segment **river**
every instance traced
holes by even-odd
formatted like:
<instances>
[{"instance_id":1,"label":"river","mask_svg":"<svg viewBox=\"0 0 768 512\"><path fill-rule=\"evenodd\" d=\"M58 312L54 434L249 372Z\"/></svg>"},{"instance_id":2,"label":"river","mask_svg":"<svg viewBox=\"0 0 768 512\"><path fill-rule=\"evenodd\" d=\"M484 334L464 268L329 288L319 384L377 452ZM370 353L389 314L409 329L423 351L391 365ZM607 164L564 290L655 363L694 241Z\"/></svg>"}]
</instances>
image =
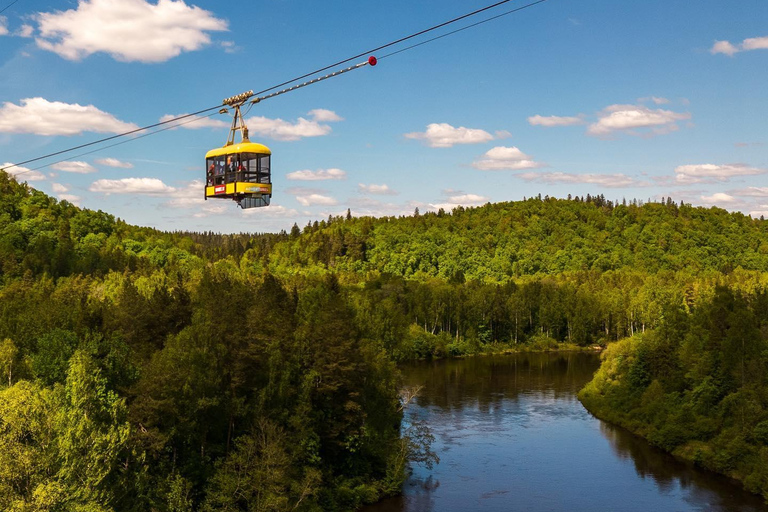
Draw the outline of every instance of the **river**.
<instances>
[{"instance_id":1,"label":"river","mask_svg":"<svg viewBox=\"0 0 768 512\"><path fill-rule=\"evenodd\" d=\"M407 409L406 422L418 419L426 421L436 438L433 448L442 461L431 470L418 467L404 486L403 495L365 508L364 512L543 511L749 511L768 510L761 498L746 492L729 479L682 463L628 432L596 419L578 401L576 393L591 377L600 364L597 355L584 353L555 353L483 357L420 363L404 368L406 384L424 386L419 396Z\"/></svg>"}]
</instances>

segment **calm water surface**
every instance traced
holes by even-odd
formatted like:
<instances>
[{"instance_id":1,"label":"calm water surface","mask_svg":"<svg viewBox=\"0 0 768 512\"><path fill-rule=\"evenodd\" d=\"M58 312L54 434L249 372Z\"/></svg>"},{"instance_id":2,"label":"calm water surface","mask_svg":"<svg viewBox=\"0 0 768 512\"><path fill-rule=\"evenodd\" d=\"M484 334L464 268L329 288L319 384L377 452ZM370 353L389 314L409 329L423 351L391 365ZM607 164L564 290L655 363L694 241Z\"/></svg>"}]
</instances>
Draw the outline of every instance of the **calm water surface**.
<instances>
[{"instance_id":1,"label":"calm water surface","mask_svg":"<svg viewBox=\"0 0 768 512\"><path fill-rule=\"evenodd\" d=\"M365 512L488 511L745 511L768 510L760 498L748 493L726 478L693 468L650 446L641 439L590 416L575 396L599 366L599 358L592 354L575 353L571 354L526 354L431 362L405 368L406 383L425 386L419 397L408 409L408 417L426 420L436 438L434 448L442 460L432 471L416 467L413 477L405 484L403 496L365 508Z\"/></svg>"}]
</instances>

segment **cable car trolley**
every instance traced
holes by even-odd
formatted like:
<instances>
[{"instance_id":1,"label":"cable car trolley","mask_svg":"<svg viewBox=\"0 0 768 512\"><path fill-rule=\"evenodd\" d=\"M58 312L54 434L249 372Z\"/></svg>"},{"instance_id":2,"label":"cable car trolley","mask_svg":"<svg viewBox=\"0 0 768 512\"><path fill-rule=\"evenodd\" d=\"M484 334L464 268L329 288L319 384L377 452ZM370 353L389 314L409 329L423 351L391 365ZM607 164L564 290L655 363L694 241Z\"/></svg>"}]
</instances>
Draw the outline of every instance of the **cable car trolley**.
<instances>
[{"instance_id":1,"label":"cable car trolley","mask_svg":"<svg viewBox=\"0 0 768 512\"><path fill-rule=\"evenodd\" d=\"M271 170L271 150L264 145L250 141L241 109L247 103L250 108L257 103L311 85L365 66L375 66L377 62L376 56L370 56L367 60L354 65L260 97L255 97L254 91L249 91L226 99L221 103L230 107L234 110L233 120L225 146L209 151L205 156L206 174L205 199L214 198L234 199L242 209L269 206L272 193ZM235 144L235 135L239 130L241 138L240 144ZM226 106L218 112L224 114L229 112Z\"/></svg>"},{"instance_id":2,"label":"cable car trolley","mask_svg":"<svg viewBox=\"0 0 768 512\"><path fill-rule=\"evenodd\" d=\"M213 198L234 200L242 209L269 206L272 193L271 172L271 151L266 145L249 141L247 128L240 108L254 93L250 91L227 99L223 103L233 108L234 112L233 120L226 144L222 147L207 152L205 157L206 173L205 199ZM235 135L239 130L241 137L240 143L235 144ZM224 108L219 112L226 113L228 109Z\"/></svg>"}]
</instances>

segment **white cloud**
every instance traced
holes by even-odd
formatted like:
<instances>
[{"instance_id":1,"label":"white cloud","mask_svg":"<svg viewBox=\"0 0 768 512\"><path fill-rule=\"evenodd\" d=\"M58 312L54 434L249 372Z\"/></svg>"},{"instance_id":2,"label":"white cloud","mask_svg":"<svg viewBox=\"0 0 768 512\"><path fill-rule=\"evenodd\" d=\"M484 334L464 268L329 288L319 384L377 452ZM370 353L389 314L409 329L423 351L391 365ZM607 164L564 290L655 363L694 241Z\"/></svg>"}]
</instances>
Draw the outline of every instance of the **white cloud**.
<instances>
[{"instance_id":1,"label":"white cloud","mask_svg":"<svg viewBox=\"0 0 768 512\"><path fill-rule=\"evenodd\" d=\"M710 50L710 53L715 54L722 53L732 57L735 53L739 52L739 49L728 41L716 41Z\"/></svg>"},{"instance_id":2,"label":"white cloud","mask_svg":"<svg viewBox=\"0 0 768 512\"><path fill-rule=\"evenodd\" d=\"M4 16L0 16L0 36L7 35L9 32L7 26L7 18Z\"/></svg>"},{"instance_id":3,"label":"white cloud","mask_svg":"<svg viewBox=\"0 0 768 512\"><path fill-rule=\"evenodd\" d=\"M480 170L522 170L542 167L544 165L534 161L531 156L527 155L516 147L509 147L499 146L493 148L485 153L481 159L472 163L473 167Z\"/></svg>"},{"instance_id":4,"label":"white cloud","mask_svg":"<svg viewBox=\"0 0 768 512\"><path fill-rule=\"evenodd\" d=\"M131 194L157 196L163 196L171 194L177 190L167 185L160 180L155 178L125 178L116 180L102 179L95 181L89 188L90 192L95 192L109 194Z\"/></svg>"},{"instance_id":5,"label":"white cloud","mask_svg":"<svg viewBox=\"0 0 768 512\"><path fill-rule=\"evenodd\" d=\"M334 112L330 110L324 109L314 109L310 111L309 110L308 115L313 118L314 121L321 122L336 122L343 121L343 118L338 115Z\"/></svg>"},{"instance_id":6,"label":"white cloud","mask_svg":"<svg viewBox=\"0 0 768 512\"><path fill-rule=\"evenodd\" d=\"M381 195L396 195L399 193L397 191L390 189L388 185L384 184L379 185L377 184L370 184L368 185L360 183L358 186L358 190L362 193L366 194Z\"/></svg>"},{"instance_id":7,"label":"white cloud","mask_svg":"<svg viewBox=\"0 0 768 512\"><path fill-rule=\"evenodd\" d=\"M524 180L548 184L560 183L575 184L594 184L608 188L620 188L644 186L648 186L649 183L639 181L629 176L622 174L576 174L557 172L549 172L543 173L533 172L517 174L516 176Z\"/></svg>"},{"instance_id":8,"label":"white cloud","mask_svg":"<svg viewBox=\"0 0 768 512\"><path fill-rule=\"evenodd\" d=\"M701 200L706 204L731 204L739 202L736 198L728 194L724 193L715 193L710 196L701 195Z\"/></svg>"},{"instance_id":9,"label":"white cloud","mask_svg":"<svg viewBox=\"0 0 768 512\"><path fill-rule=\"evenodd\" d=\"M20 29L14 34L20 37L28 38L32 36L34 29L31 25L25 24L20 27Z\"/></svg>"},{"instance_id":10,"label":"white cloud","mask_svg":"<svg viewBox=\"0 0 768 512\"><path fill-rule=\"evenodd\" d=\"M312 181L335 180L342 180L346 179L346 172L340 169L332 168L330 169L319 169L315 171L305 170L295 171L287 174L286 177L288 180L299 181Z\"/></svg>"},{"instance_id":11,"label":"white cloud","mask_svg":"<svg viewBox=\"0 0 768 512\"><path fill-rule=\"evenodd\" d=\"M768 173L768 169L763 169L752 167L742 163L735 163L722 165L708 164L683 165L675 168L676 181L682 184L705 183L717 181L727 181L734 177L741 176L758 175Z\"/></svg>"},{"instance_id":12,"label":"white cloud","mask_svg":"<svg viewBox=\"0 0 768 512\"><path fill-rule=\"evenodd\" d=\"M234 202L230 200L217 199L207 200L203 197L204 186L204 182L200 180L194 180L177 187L168 187L162 194L170 199L161 205L165 207L177 209L193 209L198 210L191 215L195 218L203 218L213 215L232 214L236 207ZM157 195L154 192L147 195Z\"/></svg>"},{"instance_id":13,"label":"white cloud","mask_svg":"<svg viewBox=\"0 0 768 512\"><path fill-rule=\"evenodd\" d=\"M728 193L735 196L748 197L768 197L768 187L749 187L741 189L733 190L728 191Z\"/></svg>"},{"instance_id":14,"label":"white cloud","mask_svg":"<svg viewBox=\"0 0 768 512\"><path fill-rule=\"evenodd\" d=\"M679 113L662 109L651 109L642 105L617 105L607 106L603 111L598 114L598 121L590 125L587 130L588 135L601 136L608 136L616 132L622 132L632 135L659 135L669 133L680 128L676 122L692 118L689 113ZM643 131L636 131L639 129L648 129Z\"/></svg>"},{"instance_id":15,"label":"white cloud","mask_svg":"<svg viewBox=\"0 0 768 512\"><path fill-rule=\"evenodd\" d=\"M285 207L285 206L272 203L269 207L261 208L253 208L241 210L241 215L245 217L254 216L270 218L289 218L293 219L299 215L299 212L295 209Z\"/></svg>"},{"instance_id":16,"label":"white cloud","mask_svg":"<svg viewBox=\"0 0 768 512\"><path fill-rule=\"evenodd\" d=\"M363 216L380 217L391 216L412 215L417 206L421 212L436 210L433 206L425 203L413 201L408 201L405 203L398 203L384 202L370 197L362 196L350 198L348 202L352 215L358 217Z\"/></svg>"},{"instance_id":17,"label":"white cloud","mask_svg":"<svg viewBox=\"0 0 768 512\"><path fill-rule=\"evenodd\" d=\"M435 209L442 208L446 210L450 210L458 206L475 206L487 203L490 199L487 197L471 193L469 194L465 194L450 196L443 203L431 204L429 206Z\"/></svg>"},{"instance_id":18,"label":"white cloud","mask_svg":"<svg viewBox=\"0 0 768 512\"><path fill-rule=\"evenodd\" d=\"M743 40L742 43L735 45L727 41L716 41L710 50L710 53L715 54L723 54L731 56L739 52L756 50L761 49L768 49L768 36L763 37L749 38Z\"/></svg>"},{"instance_id":19,"label":"white cloud","mask_svg":"<svg viewBox=\"0 0 768 512\"><path fill-rule=\"evenodd\" d=\"M53 192L60 194L69 191L69 187L65 185L57 183L53 183L51 184Z\"/></svg>"},{"instance_id":20,"label":"white cloud","mask_svg":"<svg viewBox=\"0 0 768 512\"><path fill-rule=\"evenodd\" d=\"M307 187L301 186L295 186L286 188L283 192L286 194L293 195L299 196L297 195L322 194L327 194L329 190L318 188Z\"/></svg>"},{"instance_id":21,"label":"white cloud","mask_svg":"<svg viewBox=\"0 0 768 512\"><path fill-rule=\"evenodd\" d=\"M128 162L124 162L114 158L103 158L97 159L95 161L96 164L116 168L121 168L125 169L134 168L133 164Z\"/></svg>"},{"instance_id":22,"label":"white cloud","mask_svg":"<svg viewBox=\"0 0 768 512\"><path fill-rule=\"evenodd\" d=\"M204 184L202 180L194 180L181 187L171 189L167 194L171 199L163 205L173 208L189 208L196 207L200 208L209 204L216 204L218 201L206 201L203 196Z\"/></svg>"},{"instance_id":23,"label":"white cloud","mask_svg":"<svg viewBox=\"0 0 768 512\"><path fill-rule=\"evenodd\" d=\"M82 106L78 104L69 104L61 102L52 102L40 97L21 99L21 104L17 105L6 101L0 109L0 132L13 133L30 133L40 135L76 135L86 131L102 133L118 133L139 128L134 124L121 121L110 114L102 111L92 105Z\"/></svg>"},{"instance_id":24,"label":"white cloud","mask_svg":"<svg viewBox=\"0 0 768 512\"><path fill-rule=\"evenodd\" d=\"M80 174L85 174L97 172L97 169L88 163L81 161L64 161L51 165L51 168L59 171L75 173Z\"/></svg>"},{"instance_id":25,"label":"white cloud","mask_svg":"<svg viewBox=\"0 0 768 512\"><path fill-rule=\"evenodd\" d=\"M669 99L661 97L649 96L651 97L647 97L639 98L638 101L639 102L643 103L648 102L652 102L657 105L659 105L668 104L672 102Z\"/></svg>"},{"instance_id":26,"label":"white cloud","mask_svg":"<svg viewBox=\"0 0 768 512\"><path fill-rule=\"evenodd\" d=\"M61 200L65 200L77 206L78 206L81 199L81 197L79 196L74 195L70 194L59 194L58 197Z\"/></svg>"},{"instance_id":27,"label":"white cloud","mask_svg":"<svg viewBox=\"0 0 768 512\"><path fill-rule=\"evenodd\" d=\"M445 148L460 144L474 144L483 143L494 140L494 136L487 132L481 129L472 129L464 127L454 127L446 123L433 123L428 125L425 132L414 132L404 134L406 138L426 141L427 146Z\"/></svg>"},{"instance_id":28,"label":"white cloud","mask_svg":"<svg viewBox=\"0 0 768 512\"><path fill-rule=\"evenodd\" d=\"M321 124L315 120L309 120L301 117L294 123L280 119L271 119L259 116L255 116L248 119L246 123L251 133L276 140L283 141L296 141L302 138L324 136L329 134L332 130L330 126L326 124Z\"/></svg>"},{"instance_id":29,"label":"white cloud","mask_svg":"<svg viewBox=\"0 0 768 512\"><path fill-rule=\"evenodd\" d=\"M210 12L195 6L187 6L183 0L160 0L155 4L142 0L79 0L77 9L38 14L35 18L41 35L35 39L40 48L54 52L67 60L79 60L94 53L103 52L120 61L160 62L167 61L185 51L197 51L211 42L209 32L227 30L227 22L217 18Z\"/></svg>"},{"instance_id":30,"label":"white cloud","mask_svg":"<svg viewBox=\"0 0 768 512\"><path fill-rule=\"evenodd\" d=\"M760 49L768 49L768 36L763 37L751 38L743 40L742 47L744 51L748 51Z\"/></svg>"},{"instance_id":31,"label":"white cloud","mask_svg":"<svg viewBox=\"0 0 768 512\"><path fill-rule=\"evenodd\" d=\"M13 163L7 162L0 165L0 168L10 175L16 177L17 181L21 182L28 181L42 181L46 179L42 173L25 167L17 166L13 166Z\"/></svg>"},{"instance_id":32,"label":"white cloud","mask_svg":"<svg viewBox=\"0 0 768 512\"><path fill-rule=\"evenodd\" d=\"M338 201L332 197L319 194L311 194L305 195L296 196L296 200L302 205L306 207L318 205L329 206L337 205Z\"/></svg>"},{"instance_id":33,"label":"white cloud","mask_svg":"<svg viewBox=\"0 0 768 512\"><path fill-rule=\"evenodd\" d=\"M529 124L534 126L553 127L579 125L584 124L584 120L580 117L547 116L536 115L528 118Z\"/></svg>"},{"instance_id":34,"label":"white cloud","mask_svg":"<svg viewBox=\"0 0 768 512\"><path fill-rule=\"evenodd\" d=\"M211 201L200 205L200 210L192 215L195 218L202 218L207 217L211 215L218 215L226 213L232 209L228 207L235 206L232 204L226 205L219 202Z\"/></svg>"},{"instance_id":35,"label":"white cloud","mask_svg":"<svg viewBox=\"0 0 768 512\"><path fill-rule=\"evenodd\" d=\"M190 116L179 121L180 124L174 126L176 127L190 129L213 128L219 129L231 127L231 123L222 120L204 116ZM188 114L187 113L174 115L169 114L162 116L159 120L159 122L166 122L171 120Z\"/></svg>"}]
</instances>

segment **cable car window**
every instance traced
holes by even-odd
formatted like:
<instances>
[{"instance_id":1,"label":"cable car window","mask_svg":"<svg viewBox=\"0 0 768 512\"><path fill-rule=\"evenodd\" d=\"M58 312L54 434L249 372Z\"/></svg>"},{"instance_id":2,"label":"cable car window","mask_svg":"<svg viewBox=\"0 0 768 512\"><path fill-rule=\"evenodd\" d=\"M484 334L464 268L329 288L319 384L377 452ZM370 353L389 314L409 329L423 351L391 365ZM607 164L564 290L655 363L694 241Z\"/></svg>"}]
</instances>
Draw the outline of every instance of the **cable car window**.
<instances>
[{"instance_id":1,"label":"cable car window","mask_svg":"<svg viewBox=\"0 0 768 512\"><path fill-rule=\"evenodd\" d=\"M215 157L214 184L216 185L220 185L225 183L224 179L225 177L225 155Z\"/></svg>"},{"instance_id":2,"label":"cable car window","mask_svg":"<svg viewBox=\"0 0 768 512\"><path fill-rule=\"evenodd\" d=\"M236 157L238 155L227 155L226 160L225 166L226 178L226 183L231 183L236 181L236 168L237 170Z\"/></svg>"},{"instance_id":3,"label":"cable car window","mask_svg":"<svg viewBox=\"0 0 768 512\"><path fill-rule=\"evenodd\" d=\"M214 185L215 163L213 158L208 158L206 161L206 174L207 186L211 186Z\"/></svg>"},{"instance_id":4,"label":"cable car window","mask_svg":"<svg viewBox=\"0 0 768 512\"><path fill-rule=\"evenodd\" d=\"M242 153L241 157L243 164L244 171L242 180L246 182L257 182L257 177L258 167L257 169L258 156L254 153Z\"/></svg>"},{"instance_id":5,"label":"cable car window","mask_svg":"<svg viewBox=\"0 0 768 512\"><path fill-rule=\"evenodd\" d=\"M259 183L271 183L270 174L270 155L261 155L259 159Z\"/></svg>"}]
</instances>

